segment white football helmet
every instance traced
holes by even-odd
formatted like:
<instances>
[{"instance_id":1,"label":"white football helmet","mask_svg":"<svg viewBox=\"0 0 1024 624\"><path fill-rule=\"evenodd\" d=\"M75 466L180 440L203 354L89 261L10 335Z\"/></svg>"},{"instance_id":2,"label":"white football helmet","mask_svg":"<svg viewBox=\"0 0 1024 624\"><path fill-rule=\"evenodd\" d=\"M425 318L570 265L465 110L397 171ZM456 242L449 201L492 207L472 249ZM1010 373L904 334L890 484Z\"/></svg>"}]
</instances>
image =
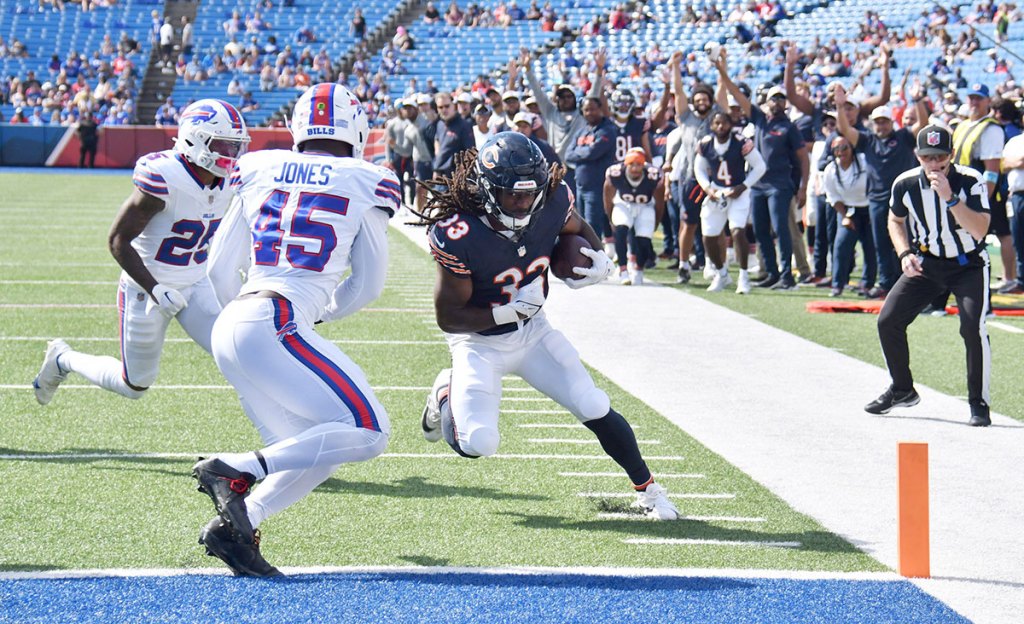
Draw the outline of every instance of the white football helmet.
<instances>
[{"instance_id":1,"label":"white football helmet","mask_svg":"<svg viewBox=\"0 0 1024 624\"><path fill-rule=\"evenodd\" d=\"M362 159L369 132L368 118L365 109L351 91L341 84L321 83L312 86L299 98L294 107L291 124L291 130L296 148L305 141L316 139L326 139L344 142L351 145L353 158Z\"/></svg>"},{"instance_id":2,"label":"white football helmet","mask_svg":"<svg viewBox=\"0 0 1024 624\"><path fill-rule=\"evenodd\" d=\"M244 152L250 140L244 120L235 107L223 101L215 99L204 99L194 102L183 110L179 117L178 135L175 141L175 149L186 157L189 161L219 177L227 177L233 169L237 160Z\"/></svg>"}]
</instances>

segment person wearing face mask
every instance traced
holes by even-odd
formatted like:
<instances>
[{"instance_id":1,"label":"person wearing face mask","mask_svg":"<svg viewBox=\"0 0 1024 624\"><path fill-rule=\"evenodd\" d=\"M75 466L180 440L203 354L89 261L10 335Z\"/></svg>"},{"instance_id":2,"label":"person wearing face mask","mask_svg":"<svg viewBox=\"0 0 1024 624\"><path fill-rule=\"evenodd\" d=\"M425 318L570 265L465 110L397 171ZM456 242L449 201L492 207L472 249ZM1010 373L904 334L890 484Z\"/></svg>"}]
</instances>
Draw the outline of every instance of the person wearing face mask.
<instances>
[{"instance_id":1,"label":"person wearing face mask","mask_svg":"<svg viewBox=\"0 0 1024 624\"><path fill-rule=\"evenodd\" d=\"M985 312L989 295L990 261L983 242L990 225L989 192L982 174L970 167L952 163L953 143L950 131L944 126L928 125L916 137L916 158L920 165L897 177L892 188L888 228L902 272L882 307L878 321L879 338L892 383L878 398L865 406L867 413L885 414L897 407L910 407L920 402L911 374L907 328L923 309L938 295L947 290L953 292L959 307L960 333L964 340L967 357L967 384L971 426L988 426L991 422L989 414L991 359Z\"/></svg>"}]
</instances>

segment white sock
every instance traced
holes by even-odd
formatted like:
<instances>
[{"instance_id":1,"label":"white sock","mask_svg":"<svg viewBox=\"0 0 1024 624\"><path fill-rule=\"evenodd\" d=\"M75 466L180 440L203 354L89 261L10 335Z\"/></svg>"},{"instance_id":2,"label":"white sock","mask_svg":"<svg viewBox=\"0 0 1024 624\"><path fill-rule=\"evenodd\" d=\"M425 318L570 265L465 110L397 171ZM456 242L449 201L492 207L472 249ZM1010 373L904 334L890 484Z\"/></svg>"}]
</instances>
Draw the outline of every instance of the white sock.
<instances>
[{"instance_id":1,"label":"white sock","mask_svg":"<svg viewBox=\"0 0 1024 624\"><path fill-rule=\"evenodd\" d=\"M746 269L740 269L739 273L740 277L748 277L748 270Z\"/></svg>"},{"instance_id":2,"label":"white sock","mask_svg":"<svg viewBox=\"0 0 1024 624\"><path fill-rule=\"evenodd\" d=\"M726 277L728 275L728 271L727 266L724 266L720 268L719 267L718 271L721 276L722 274L722 277Z\"/></svg>"},{"instance_id":3,"label":"white sock","mask_svg":"<svg viewBox=\"0 0 1024 624\"><path fill-rule=\"evenodd\" d=\"M143 391L136 390L127 385L122 376L123 367L121 362L114 358L107 356L98 356L81 353L72 350L64 353L60 356L58 366L63 370L76 372L84 377L93 384L131 399L137 399L145 395Z\"/></svg>"},{"instance_id":4,"label":"white sock","mask_svg":"<svg viewBox=\"0 0 1024 624\"><path fill-rule=\"evenodd\" d=\"M685 269L690 269L691 267L690 262L688 261L682 261L681 266Z\"/></svg>"},{"instance_id":5,"label":"white sock","mask_svg":"<svg viewBox=\"0 0 1024 624\"><path fill-rule=\"evenodd\" d=\"M244 453L231 453L217 454L216 457L233 468L240 471L249 473L255 476L257 480L264 479L267 475L254 452L248 452Z\"/></svg>"}]
</instances>

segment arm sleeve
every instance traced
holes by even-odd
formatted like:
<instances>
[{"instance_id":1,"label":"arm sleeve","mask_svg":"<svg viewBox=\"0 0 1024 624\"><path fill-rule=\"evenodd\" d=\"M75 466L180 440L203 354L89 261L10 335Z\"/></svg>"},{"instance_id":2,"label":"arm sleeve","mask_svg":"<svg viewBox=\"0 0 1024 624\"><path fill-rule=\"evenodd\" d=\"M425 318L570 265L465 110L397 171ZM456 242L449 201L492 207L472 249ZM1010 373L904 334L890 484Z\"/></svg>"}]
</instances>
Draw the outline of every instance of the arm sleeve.
<instances>
[{"instance_id":1,"label":"arm sleeve","mask_svg":"<svg viewBox=\"0 0 1024 624\"><path fill-rule=\"evenodd\" d=\"M711 181L708 172L710 168L710 163L703 155L698 152L694 157L693 172L695 179L701 188L706 190L711 186Z\"/></svg>"},{"instance_id":2,"label":"arm sleeve","mask_svg":"<svg viewBox=\"0 0 1024 624\"><path fill-rule=\"evenodd\" d=\"M338 320L357 311L379 297L384 287L388 263L387 232L389 217L385 211L378 209L370 209L365 213L358 233L353 241L351 252L351 273L335 290L322 315L321 320L328 321Z\"/></svg>"},{"instance_id":3,"label":"arm sleeve","mask_svg":"<svg viewBox=\"0 0 1024 624\"><path fill-rule=\"evenodd\" d=\"M745 157L746 162L750 168L746 176L744 183L747 188L751 188L759 181L766 171L766 164L758 149L752 149Z\"/></svg>"},{"instance_id":4,"label":"arm sleeve","mask_svg":"<svg viewBox=\"0 0 1024 624\"><path fill-rule=\"evenodd\" d=\"M243 272L248 270L250 261L250 246L251 238L248 226L244 217L241 198L237 195L232 202L227 214L217 230L211 243L207 267L207 273L219 303L223 307L238 295L243 283L242 276Z\"/></svg>"},{"instance_id":5,"label":"arm sleeve","mask_svg":"<svg viewBox=\"0 0 1024 624\"><path fill-rule=\"evenodd\" d=\"M526 77L532 91L537 101L542 117L546 120L552 120L557 111L552 103L548 98L543 87L537 78L531 63L526 72Z\"/></svg>"}]
</instances>

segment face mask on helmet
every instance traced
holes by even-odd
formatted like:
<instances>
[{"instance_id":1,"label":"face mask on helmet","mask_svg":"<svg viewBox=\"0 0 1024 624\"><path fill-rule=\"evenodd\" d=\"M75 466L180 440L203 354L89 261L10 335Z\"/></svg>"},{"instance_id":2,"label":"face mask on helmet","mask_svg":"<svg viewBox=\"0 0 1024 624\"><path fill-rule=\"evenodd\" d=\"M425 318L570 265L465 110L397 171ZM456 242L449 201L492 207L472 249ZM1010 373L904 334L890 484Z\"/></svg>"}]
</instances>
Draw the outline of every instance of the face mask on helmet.
<instances>
[{"instance_id":1,"label":"face mask on helmet","mask_svg":"<svg viewBox=\"0 0 1024 624\"><path fill-rule=\"evenodd\" d=\"M632 114L635 104L635 99L631 93L627 91L616 91L612 97L613 108L616 116L623 117L627 117Z\"/></svg>"},{"instance_id":2,"label":"face mask on helmet","mask_svg":"<svg viewBox=\"0 0 1024 624\"><path fill-rule=\"evenodd\" d=\"M537 147L529 138L517 133L503 132L490 139L481 149L477 158L477 182L480 188L485 210L507 230L520 234L528 228L534 215L543 207L549 178L547 162Z\"/></svg>"},{"instance_id":3,"label":"face mask on helmet","mask_svg":"<svg viewBox=\"0 0 1024 624\"><path fill-rule=\"evenodd\" d=\"M353 158L362 159L369 132L368 118L365 110L356 97L344 85L328 83L320 83L309 88L297 101L293 111L290 128L293 135L295 148L308 140L332 140L347 143L351 146Z\"/></svg>"},{"instance_id":4,"label":"face mask on helmet","mask_svg":"<svg viewBox=\"0 0 1024 624\"><path fill-rule=\"evenodd\" d=\"M250 140L242 116L233 106L220 100L204 99L191 104L182 113L179 119L178 135L175 141L175 149L197 166L208 171L218 177L227 177L231 172L237 160L245 151Z\"/></svg>"}]
</instances>

